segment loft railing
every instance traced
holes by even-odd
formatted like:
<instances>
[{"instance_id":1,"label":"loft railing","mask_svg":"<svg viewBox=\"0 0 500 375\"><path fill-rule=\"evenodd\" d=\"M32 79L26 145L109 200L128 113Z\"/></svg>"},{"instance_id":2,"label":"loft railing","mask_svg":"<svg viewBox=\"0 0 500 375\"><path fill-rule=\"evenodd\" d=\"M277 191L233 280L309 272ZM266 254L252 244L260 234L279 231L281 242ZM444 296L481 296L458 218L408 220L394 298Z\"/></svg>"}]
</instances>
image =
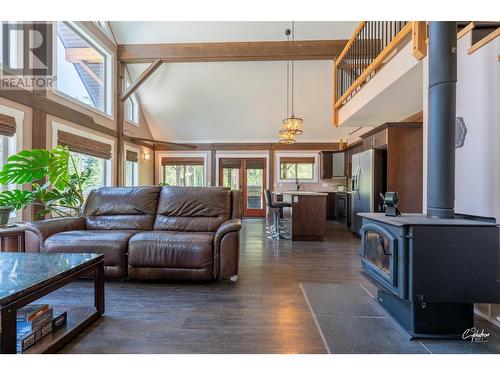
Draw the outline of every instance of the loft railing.
<instances>
[{"instance_id":1,"label":"loft railing","mask_svg":"<svg viewBox=\"0 0 500 375\"><path fill-rule=\"evenodd\" d=\"M418 59L424 58L426 51L425 41L426 37L426 23L419 21L414 22L398 21L362 21L358 26L334 64L334 104L334 124L338 126L338 110L379 70L390 55L413 31L413 54Z\"/></svg>"}]
</instances>

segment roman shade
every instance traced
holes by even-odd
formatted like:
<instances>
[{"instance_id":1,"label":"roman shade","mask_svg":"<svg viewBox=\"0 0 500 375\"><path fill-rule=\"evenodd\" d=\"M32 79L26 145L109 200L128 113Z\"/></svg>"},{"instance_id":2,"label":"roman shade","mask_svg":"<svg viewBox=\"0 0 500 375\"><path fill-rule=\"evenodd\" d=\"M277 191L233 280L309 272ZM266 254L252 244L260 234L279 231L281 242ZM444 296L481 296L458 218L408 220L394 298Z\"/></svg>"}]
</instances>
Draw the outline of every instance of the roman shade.
<instances>
[{"instance_id":1,"label":"roman shade","mask_svg":"<svg viewBox=\"0 0 500 375\"><path fill-rule=\"evenodd\" d=\"M63 131L59 130L58 133L58 144L60 145L67 146L69 150L75 152L93 156L100 158L107 159L111 159L111 145L84 137Z\"/></svg>"},{"instance_id":2,"label":"roman shade","mask_svg":"<svg viewBox=\"0 0 500 375\"><path fill-rule=\"evenodd\" d=\"M126 150L126 161L135 162L137 163L138 161L138 153L130 150Z\"/></svg>"},{"instance_id":3,"label":"roman shade","mask_svg":"<svg viewBox=\"0 0 500 375\"><path fill-rule=\"evenodd\" d=\"M191 158L183 157L185 158L179 157L165 157L161 159L161 163L163 166L174 165L204 165L204 159L202 158Z\"/></svg>"},{"instance_id":4,"label":"roman shade","mask_svg":"<svg viewBox=\"0 0 500 375\"><path fill-rule=\"evenodd\" d=\"M239 159L223 158L225 159L220 159L220 163L223 168L240 168L241 164L241 160Z\"/></svg>"},{"instance_id":5,"label":"roman shade","mask_svg":"<svg viewBox=\"0 0 500 375\"><path fill-rule=\"evenodd\" d=\"M286 163L287 164L291 164L295 163L300 164L314 164L315 162L315 158L313 157L280 157L280 164Z\"/></svg>"},{"instance_id":6,"label":"roman shade","mask_svg":"<svg viewBox=\"0 0 500 375\"><path fill-rule=\"evenodd\" d=\"M3 114L0 114L0 135L9 137L14 135L16 132L16 122L14 117Z\"/></svg>"},{"instance_id":7,"label":"roman shade","mask_svg":"<svg viewBox=\"0 0 500 375\"><path fill-rule=\"evenodd\" d=\"M246 169L264 169L265 161L264 159L247 159L245 165L246 165Z\"/></svg>"}]
</instances>

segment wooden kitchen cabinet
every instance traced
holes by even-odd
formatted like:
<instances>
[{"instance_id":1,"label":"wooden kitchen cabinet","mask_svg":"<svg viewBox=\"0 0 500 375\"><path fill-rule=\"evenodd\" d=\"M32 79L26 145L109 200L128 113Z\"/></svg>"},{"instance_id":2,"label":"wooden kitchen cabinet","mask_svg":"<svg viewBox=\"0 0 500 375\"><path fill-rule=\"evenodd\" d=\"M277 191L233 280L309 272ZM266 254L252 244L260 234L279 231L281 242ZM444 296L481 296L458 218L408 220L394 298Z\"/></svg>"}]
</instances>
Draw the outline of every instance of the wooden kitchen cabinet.
<instances>
[{"instance_id":1,"label":"wooden kitchen cabinet","mask_svg":"<svg viewBox=\"0 0 500 375\"><path fill-rule=\"evenodd\" d=\"M372 148L374 148L378 149L387 147L388 141L388 129L384 129L372 135Z\"/></svg>"},{"instance_id":2,"label":"wooden kitchen cabinet","mask_svg":"<svg viewBox=\"0 0 500 375\"><path fill-rule=\"evenodd\" d=\"M323 180L345 177L346 176L345 159L345 155L344 151L322 151L320 154L320 178Z\"/></svg>"},{"instance_id":3,"label":"wooden kitchen cabinet","mask_svg":"<svg viewBox=\"0 0 500 375\"><path fill-rule=\"evenodd\" d=\"M326 218L330 220L335 220L336 216L336 212L335 197L336 193L332 192L329 192L327 197Z\"/></svg>"},{"instance_id":4,"label":"wooden kitchen cabinet","mask_svg":"<svg viewBox=\"0 0 500 375\"><path fill-rule=\"evenodd\" d=\"M354 154L364 151L371 148L386 150L386 170L387 174L386 191L394 191L399 193L399 207L402 212L420 213L422 211L423 157L423 134L421 122L393 122L383 124L361 135L362 140L362 144L358 145L350 150ZM352 169L350 172L352 177Z\"/></svg>"},{"instance_id":5,"label":"wooden kitchen cabinet","mask_svg":"<svg viewBox=\"0 0 500 375\"><path fill-rule=\"evenodd\" d=\"M320 177L322 180L331 179L333 176L333 152L331 151L321 151L320 154Z\"/></svg>"},{"instance_id":6,"label":"wooden kitchen cabinet","mask_svg":"<svg viewBox=\"0 0 500 375\"><path fill-rule=\"evenodd\" d=\"M338 152L333 152L332 159L332 177L344 177L346 176L345 163L345 154L342 150Z\"/></svg>"}]
</instances>

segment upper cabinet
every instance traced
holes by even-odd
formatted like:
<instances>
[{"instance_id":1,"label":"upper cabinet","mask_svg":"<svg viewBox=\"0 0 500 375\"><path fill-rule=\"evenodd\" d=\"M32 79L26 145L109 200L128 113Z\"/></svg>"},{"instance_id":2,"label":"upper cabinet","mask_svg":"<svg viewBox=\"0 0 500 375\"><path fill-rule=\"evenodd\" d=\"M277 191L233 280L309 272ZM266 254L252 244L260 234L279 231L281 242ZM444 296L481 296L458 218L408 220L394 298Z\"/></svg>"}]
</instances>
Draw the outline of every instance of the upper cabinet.
<instances>
[{"instance_id":1,"label":"upper cabinet","mask_svg":"<svg viewBox=\"0 0 500 375\"><path fill-rule=\"evenodd\" d=\"M322 180L345 177L346 173L345 162L345 155L343 151L322 151L320 154L320 176Z\"/></svg>"},{"instance_id":2,"label":"upper cabinet","mask_svg":"<svg viewBox=\"0 0 500 375\"><path fill-rule=\"evenodd\" d=\"M345 177L346 173L345 166L345 154L342 150L341 152L334 152L333 155L333 161L332 165L333 165L332 177Z\"/></svg>"},{"instance_id":3,"label":"upper cabinet","mask_svg":"<svg viewBox=\"0 0 500 375\"><path fill-rule=\"evenodd\" d=\"M322 180L331 179L333 176L333 152L331 151L324 151L320 152L320 177Z\"/></svg>"}]
</instances>

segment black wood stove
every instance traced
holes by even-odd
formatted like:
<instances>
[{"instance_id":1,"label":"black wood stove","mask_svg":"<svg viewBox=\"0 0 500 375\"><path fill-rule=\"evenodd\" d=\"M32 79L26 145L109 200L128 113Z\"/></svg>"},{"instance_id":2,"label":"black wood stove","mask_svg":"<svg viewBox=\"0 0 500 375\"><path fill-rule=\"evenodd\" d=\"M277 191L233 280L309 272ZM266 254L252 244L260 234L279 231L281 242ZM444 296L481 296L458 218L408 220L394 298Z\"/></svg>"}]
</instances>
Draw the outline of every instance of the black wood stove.
<instances>
[{"instance_id":1,"label":"black wood stove","mask_svg":"<svg viewBox=\"0 0 500 375\"><path fill-rule=\"evenodd\" d=\"M362 218L361 238L361 252L363 272L379 287L378 301L413 337L460 337L465 330L474 326L473 303L500 303L500 282L499 231L494 219L454 214L455 172L456 40L456 22L429 22L429 103L427 199L427 214L404 214L400 216L387 216L382 213L359 213Z\"/></svg>"},{"instance_id":2,"label":"black wood stove","mask_svg":"<svg viewBox=\"0 0 500 375\"><path fill-rule=\"evenodd\" d=\"M363 224L361 231L361 252L363 271L379 288L378 301L413 337L446 337L461 336L466 329L473 327L473 303L498 303L500 294L499 283L499 232L494 220L461 216L457 214L454 219L438 219L416 214L406 214L396 217L388 217L381 213L361 213Z\"/></svg>"}]
</instances>

